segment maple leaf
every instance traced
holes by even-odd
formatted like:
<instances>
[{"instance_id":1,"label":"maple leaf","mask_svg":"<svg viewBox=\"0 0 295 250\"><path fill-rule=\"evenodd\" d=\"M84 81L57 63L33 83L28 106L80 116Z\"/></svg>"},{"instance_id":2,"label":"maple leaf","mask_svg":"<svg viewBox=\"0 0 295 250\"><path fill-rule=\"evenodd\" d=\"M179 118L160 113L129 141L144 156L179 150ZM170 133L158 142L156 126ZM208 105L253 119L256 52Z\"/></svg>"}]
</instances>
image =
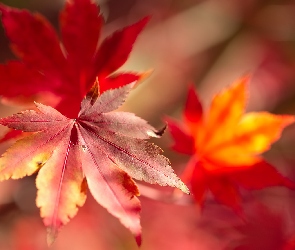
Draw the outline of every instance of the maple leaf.
<instances>
[{"instance_id":1,"label":"maple leaf","mask_svg":"<svg viewBox=\"0 0 295 250\"><path fill-rule=\"evenodd\" d=\"M23 99L34 100L38 97L43 103L54 107L68 117L76 117L80 109L81 101L92 86L97 76L99 81L101 93L108 89L116 88L141 79L143 75L133 72L113 73L126 62L137 37L148 21L147 17L134 24L114 33L103 41L98 48L103 19L98 6L91 0L67 0L64 9L60 14L61 41L51 24L40 14L9 7L0 3L0 10L2 14L2 22L13 51L19 60L10 61L0 67L0 94L5 100L16 101Z\"/></svg>"},{"instance_id":2,"label":"maple leaf","mask_svg":"<svg viewBox=\"0 0 295 250\"><path fill-rule=\"evenodd\" d=\"M37 111L31 110L22 112L0 120L0 124L16 129L28 132L38 132L17 141L0 159L0 180L15 179L30 175L39 170L36 182L38 190L36 202L41 211L41 215L44 219L44 224L49 227L48 236L49 244L55 239L59 228L70 220L77 212L78 207L83 205L86 197L84 175L90 191L97 202L107 209L110 213L119 218L122 224L131 230L139 245L141 240L141 230L139 218L140 202L136 197L139 193L138 188L132 178L162 185L169 185L177 188L189 194L188 189L174 173L167 158L161 155L162 149L144 140L150 137L159 137L157 131L145 121L131 113L123 112L111 112L121 105L134 84L132 83L123 87L106 91L98 97L91 92L82 102L80 113L76 119L70 119L66 117L52 107L36 103Z\"/></svg>"},{"instance_id":3,"label":"maple leaf","mask_svg":"<svg viewBox=\"0 0 295 250\"><path fill-rule=\"evenodd\" d=\"M181 153L191 155L191 158L183 174L183 179L191 184L191 189L197 202L202 206L204 202L206 193L209 189L217 201L232 208L238 213L241 211L240 204L241 199L238 187L240 186L246 189L260 189L271 186L281 185L291 188L295 187L294 183L289 179L284 177L270 164L266 162L260 154L269 149L271 144L280 138L282 129L295 121L294 116L288 115L276 115L265 112L252 112L244 114L247 96L246 86L248 81L248 77L244 77L225 90L214 97L207 114L203 115L203 109L195 91L192 87L189 89L188 96L184 111L184 123L180 123L167 117L168 126L175 143L172 148Z\"/></svg>"}]
</instances>

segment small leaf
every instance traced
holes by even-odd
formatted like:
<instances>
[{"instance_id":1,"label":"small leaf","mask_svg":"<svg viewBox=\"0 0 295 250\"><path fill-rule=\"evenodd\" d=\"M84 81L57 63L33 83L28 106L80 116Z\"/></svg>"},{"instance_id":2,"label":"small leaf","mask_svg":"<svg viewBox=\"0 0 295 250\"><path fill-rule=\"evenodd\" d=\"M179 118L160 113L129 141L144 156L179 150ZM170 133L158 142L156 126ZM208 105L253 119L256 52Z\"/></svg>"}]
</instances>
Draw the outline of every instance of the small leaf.
<instances>
[{"instance_id":1,"label":"small leaf","mask_svg":"<svg viewBox=\"0 0 295 250\"><path fill-rule=\"evenodd\" d=\"M239 187L251 190L255 190L273 186L283 186L294 189L295 183L282 175L270 164L265 162L260 154L269 149L272 144L280 138L283 128L295 122L295 117L290 115L275 115L265 112L253 112L244 114L245 106L248 93L247 94L246 88L249 77L244 77L235 82L233 85L214 96L208 113L202 115L202 108L194 90L190 88L184 112L184 125L168 119L168 123L171 134L175 142L172 148L179 152L191 155L191 159L187 165L183 175L184 180L191 185L196 202L203 206L207 190L211 192L216 200L225 205L232 208L235 212L241 215L241 196L239 191Z\"/></svg>"}]
</instances>

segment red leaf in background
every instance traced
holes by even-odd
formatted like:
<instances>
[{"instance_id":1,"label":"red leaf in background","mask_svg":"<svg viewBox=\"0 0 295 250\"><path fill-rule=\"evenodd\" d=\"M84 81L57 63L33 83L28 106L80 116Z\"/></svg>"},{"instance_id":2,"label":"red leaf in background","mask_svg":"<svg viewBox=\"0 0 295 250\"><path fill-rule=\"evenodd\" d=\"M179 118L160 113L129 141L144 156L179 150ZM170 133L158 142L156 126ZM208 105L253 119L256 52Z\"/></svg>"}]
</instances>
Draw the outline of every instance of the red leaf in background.
<instances>
[{"instance_id":1,"label":"red leaf in background","mask_svg":"<svg viewBox=\"0 0 295 250\"><path fill-rule=\"evenodd\" d=\"M146 24L149 18L145 18L138 22L119 31L104 40L101 46L97 49L99 41L103 19L99 8L93 0L68 0L60 16L60 22L62 41L60 41L55 31L51 25L42 15L9 7L1 4L0 9L2 13L2 22L7 35L11 43L11 48L20 61L10 61L4 65L0 65L0 95L7 99L14 101L15 97L32 100L37 98L48 105L54 106L57 110L70 117L76 117L80 109L80 102L92 86L97 76L102 85L103 90L119 87L134 81L138 81L142 75L130 72L115 76L110 75L126 62L137 37ZM49 93L56 98L45 99ZM106 85L110 82L110 86Z\"/></svg>"},{"instance_id":2,"label":"red leaf in background","mask_svg":"<svg viewBox=\"0 0 295 250\"><path fill-rule=\"evenodd\" d=\"M280 214L269 211L265 206L259 205L260 206L256 206L248 217L247 222L243 225L236 227L236 228L241 234L240 239L233 241L227 249L238 250L258 250L262 249L273 250L289 250L294 249L294 244L293 240L288 233L287 226L285 222L283 214Z\"/></svg>"},{"instance_id":3,"label":"red leaf in background","mask_svg":"<svg viewBox=\"0 0 295 250\"><path fill-rule=\"evenodd\" d=\"M241 198L239 192L239 186L251 190L261 189L267 187L279 185L294 189L295 185L290 179L284 177L271 165L263 160L263 158L259 155L269 149L271 144L280 138L283 128L294 122L294 116L284 115L275 115L265 112L255 112L244 114L247 94L246 85L248 78L242 78L230 87L217 95L213 99L210 107L206 115L203 114L202 107L194 90L190 87L184 113L184 124L180 124L170 119L167 120L171 134L174 139L175 143L173 147L176 151L188 154L192 156L183 174L183 179L187 182L191 184L192 191L197 202L201 205L204 203L206 192L210 190L216 200L240 213L241 212L240 203Z\"/></svg>"},{"instance_id":4,"label":"red leaf in background","mask_svg":"<svg viewBox=\"0 0 295 250\"><path fill-rule=\"evenodd\" d=\"M49 243L54 240L60 227L65 224L77 213L78 207L83 205L86 197L84 175L90 191L95 199L99 203L120 220L123 225L130 229L135 236L139 245L141 241L141 230L139 218L140 202L136 197L140 194L132 178L162 185L167 185L178 188L188 194L188 189L174 173L167 158L161 155L162 149L144 140L150 137L159 137L157 131L145 121L131 113L123 112L109 112L118 108L123 102L134 84L130 84L123 87L106 91L99 97L90 94L82 101L80 113L76 119L69 119L51 107L36 103L37 111L31 110L22 112L0 120L1 124L16 129L28 132L38 132L16 142L0 159L0 179L16 179L32 174L40 169L36 181L38 191L36 205L41 208L41 215L44 219L44 223L49 229L48 239Z\"/></svg>"},{"instance_id":5,"label":"red leaf in background","mask_svg":"<svg viewBox=\"0 0 295 250\"><path fill-rule=\"evenodd\" d=\"M180 123L173 120L168 117L165 118L165 119L169 125L169 130L171 134L175 141L175 144L171 147L177 152L190 155L194 154L194 139L189 133L188 129Z\"/></svg>"}]
</instances>

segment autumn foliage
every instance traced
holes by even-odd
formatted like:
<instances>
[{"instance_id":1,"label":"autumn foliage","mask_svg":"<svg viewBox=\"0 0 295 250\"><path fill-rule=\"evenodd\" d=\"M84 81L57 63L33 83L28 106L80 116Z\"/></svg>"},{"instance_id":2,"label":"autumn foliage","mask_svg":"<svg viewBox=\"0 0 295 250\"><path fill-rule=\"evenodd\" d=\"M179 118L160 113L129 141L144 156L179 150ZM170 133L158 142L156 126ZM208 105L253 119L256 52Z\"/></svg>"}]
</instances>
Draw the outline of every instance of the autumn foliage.
<instances>
[{"instance_id":1,"label":"autumn foliage","mask_svg":"<svg viewBox=\"0 0 295 250\"><path fill-rule=\"evenodd\" d=\"M103 9L93 0L66 0L59 16L59 31L41 14L24 9L16 8L0 3L2 24L12 52L15 58L0 64L0 93L2 105L15 106L18 111L5 115L1 115L0 124L7 127L0 140L3 151L0 161L0 179L3 189L0 193L0 222L11 211L18 210L5 222L11 226L3 231L10 243L5 244L0 233L0 248L18 250L32 249L41 250L49 246L53 249L136 249L139 245L145 249L239 249L249 250L260 249L295 250L295 229L287 223L289 217L280 213L269 204L275 204L274 197L283 197L279 204L292 204L295 186L293 171L281 167L285 148L281 150L275 160L270 156L276 143L280 142L285 128L292 130L295 116L287 112L252 111L256 107L251 105L252 88L258 80L262 82L267 79L272 83L292 77L288 67L283 67L278 55L270 54L257 65L251 75L241 76L232 84L214 91L214 96L206 94L206 87L197 92L198 86L188 83L193 77L193 72L181 82L167 85L159 80L154 86L150 81L139 85L152 72L148 66L140 72L122 69L128 60L136 42L151 19L157 19L150 15L142 15L134 22L111 32L106 32L108 25L103 15ZM19 205L2 202L5 196L14 197L16 190L27 190L26 186L15 180L24 178L36 188L36 194L28 190L36 199L36 211L24 213ZM182 43L179 35L179 46L173 47L174 40L165 43L166 47L172 46L173 53L165 55L165 64L155 64L154 76L173 65L173 56L181 58L192 49ZM180 79L177 71L188 74L190 61L187 57L184 64L174 62L175 71L166 70L172 82ZM129 105L136 96L141 96L136 105ZM242 17L251 19L252 15L243 12ZM183 94L182 102L172 98ZM262 38L266 48L274 48ZM208 50L207 59L212 57L212 51ZM170 112L169 105L179 112ZM129 234L136 239L129 243ZM153 143L159 139L161 148ZM144 105L146 99L152 109ZM36 231L36 240L32 235Z\"/></svg>"},{"instance_id":2,"label":"autumn foliage","mask_svg":"<svg viewBox=\"0 0 295 250\"><path fill-rule=\"evenodd\" d=\"M136 38L147 22L149 18L145 18L137 23L116 32L102 42L98 47L103 19L98 6L93 1L76 0L78 1L67 1L64 9L60 16L60 24L62 39L62 44L51 24L42 15L1 5L2 21L6 33L11 43L11 48L19 60L10 61L0 67L1 95L9 100L18 97L38 100L55 107L65 115L75 117L80 109L80 102L92 86L97 77L99 80L101 93L108 89L118 87L136 81L140 78L140 73L125 72L110 75L126 62ZM48 92L52 98L46 100ZM69 102L72 107L69 109Z\"/></svg>"},{"instance_id":3,"label":"autumn foliage","mask_svg":"<svg viewBox=\"0 0 295 250\"><path fill-rule=\"evenodd\" d=\"M83 205L86 199L84 177L86 177L87 185L95 199L99 203L120 220L134 234L139 245L141 244L141 229L139 221L140 203L136 197L139 193L138 189L131 177L149 182L176 187L189 194L188 189L176 176L170 166L168 159L160 155L161 149L148 142L142 141L152 136L157 137L157 131L143 120L130 113L118 112L110 112L116 109L122 104L132 86L128 85L117 89L106 91L92 104L93 98L88 96L83 100L80 113L76 119L69 119L51 107L36 103L37 111L32 110L1 119L0 124L27 132L39 132L16 142L3 156L0 161L1 171L0 179L6 179L11 178L15 179L30 175L40 169L36 182L38 190L36 203L41 210L41 215L44 219L44 224L49 227L48 234L48 243L52 243L56 237L59 228L68 222L77 212L77 207Z\"/></svg>"},{"instance_id":4,"label":"autumn foliage","mask_svg":"<svg viewBox=\"0 0 295 250\"><path fill-rule=\"evenodd\" d=\"M238 188L240 186L246 189L254 190L276 185L280 185L295 189L295 183L283 176L272 166L259 155L269 149L271 144L279 138L284 127L294 122L295 117L290 115L275 115L265 112L251 112L244 114L246 106L248 76L239 80L230 87L213 97L211 104L207 113L203 113L202 106L193 88L189 89L188 96L184 111L184 126L172 120L168 120L170 131L175 141L173 149L181 153L185 153L192 156L183 174L183 179L191 184L191 189L197 202L201 205L204 203L206 192L209 190L218 201L232 208L239 213L241 209L240 205L241 199Z\"/></svg>"},{"instance_id":5,"label":"autumn foliage","mask_svg":"<svg viewBox=\"0 0 295 250\"><path fill-rule=\"evenodd\" d=\"M62 52L59 42L51 26L40 16L2 6L2 19L15 52L22 60L21 62L11 62L3 66L8 73L17 70L17 66L27 67L25 72L35 79L39 85L48 89L39 89L33 82L28 83L32 92L25 94L31 95L45 91L50 91L60 96L60 102L54 106L69 117L77 113L78 102L86 95L82 102L79 114L73 119L69 119L52 107L36 103L37 111L29 110L0 120L0 124L26 132L39 132L18 141L1 158L1 180L16 179L31 175L41 168L36 181L38 191L36 203L41 210L41 214L48 229L48 244L52 244L60 227L68 222L77 212L77 208L85 203L85 187L88 186L95 199L126 226L134 235L138 244L141 245L141 229L139 220L140 202L136 197L140 192L131 177L149 182L176 187L189 194L185 185L177 178L170 166L169 160L160 155L161 149L143 140L151 136L158 137L157 131L143 120L129 113L108 113L120 107L130 90L140 77L135 74L125 73L110 77L109 75L126 61L136 37L148 20L147 18L114 34L103 42L96 52L102 18L94 2L84 1L68 2L61 16L61 25L66 57ZM20 39L19 33L24 31L29 40ZM85 10L85 16L76 17L80 8ZM48 47L47 55L40 50L45 43ZM42 77L51 82L46 85L39 78L42 72ZM31 36L37 32L37 40L33 41ZM24 29L14 23L21 23L28 29ZM71 87L75 94L64 90ZM88 33L94 37L87 37ZM19 94L14 92L10 96ZM89 30L83 28L85 25Z\"/></svg>"}]
</instances>

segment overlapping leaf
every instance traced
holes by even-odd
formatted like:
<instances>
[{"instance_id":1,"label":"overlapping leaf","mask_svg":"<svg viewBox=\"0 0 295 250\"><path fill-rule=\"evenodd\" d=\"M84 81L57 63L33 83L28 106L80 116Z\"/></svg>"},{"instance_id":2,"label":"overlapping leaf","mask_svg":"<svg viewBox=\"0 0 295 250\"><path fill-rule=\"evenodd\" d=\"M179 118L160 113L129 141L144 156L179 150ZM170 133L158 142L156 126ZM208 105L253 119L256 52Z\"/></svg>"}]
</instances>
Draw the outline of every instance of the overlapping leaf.
<instances>
[{"instance_id":1,"label":"overlapping leaf","mask_svg":"<svg viewBox=\"0 0 295 250\"><path fill-rule=\"evenodd\" d=\"M167 158L161 155L162 149L144 140L151 136L158 137L157 131L145 121L132 114L123 112L111 112L122 104L133 85L129 84L123 87L112 90L105 91L101 96L89 95L83 100L79 116L75 119L69 119L51 107L36 103L37 111L30 110L22 112L0 120L0 124L19 130L35 133L16 142L0 159L0 180L21 178L32 174L40 169L36 182L38 190L36 205L41 208L41 215L44 219L44 223L49 229L48 240L50 244L54 240L60 227L65 224L77 213L78 207L83 205L86 197L85 192L86 182L94 198L113 215L119 218L123 225L130 229L135 236L139 245L141 241L141 230L139 217L140 203L137 197L139 192L135 183L132 178L162 185L169 185L188 193L188 189L174 173Z\"/></svg>"},{"instance_id":2,"label":"overlapping leaf","mask_svg":"<svg viewBox=\"0 0 295 250\"><path fill-rule=\"evenodd\" d=\"M260 189L266 187L280 185L291 188L295 187L294 183L290 180L284 177L270 164L264 161L260 154L269 149L271 144L280 138L282 129L295 121L294 116L286 115L275 115L265 112L253 112L244 114L247 96L246 90L248 78L244 77L230 87L214 97L208 112L204 115L202 107L193 88L190 88L184 112L184 125L168 118L168 122L171 134L175 141L173 148L180 153L185 153L192 156L184 173L184 179L191 184L196 201L202 205L205 199L206 192L210 190L217 200L239 212L240 210L240 196L238 186L248 189Z\"/></svg>"},{"instance_id":3,"label":"overlapping leaf","mask_svg":"<svg viewBox=\"0 0 295 250\"><path fill-rule=\"evenodd\" d=\"M148 21L146 18L107 37L97 49L100 40L100 36L103 19L99 8L93 0L67 0L64 9L60 14L61 41L51 24L41 15L24 10L15 9L1 4L0 9L2 13L2 22L7 35L11 43L11 48L19 60L9 61L4 65L0 65L0 95L9 101L18 101L26 99L33 100L39 99L44 103L54 107L59 111L70 117L76 117L80 108L80 102L92 86L97 76L99 81L101 92L110 89L119 87L141 79L141 74L130 72L111 74L124 64L128 58L135 40Z\"/></svg>"}]
</instances>

